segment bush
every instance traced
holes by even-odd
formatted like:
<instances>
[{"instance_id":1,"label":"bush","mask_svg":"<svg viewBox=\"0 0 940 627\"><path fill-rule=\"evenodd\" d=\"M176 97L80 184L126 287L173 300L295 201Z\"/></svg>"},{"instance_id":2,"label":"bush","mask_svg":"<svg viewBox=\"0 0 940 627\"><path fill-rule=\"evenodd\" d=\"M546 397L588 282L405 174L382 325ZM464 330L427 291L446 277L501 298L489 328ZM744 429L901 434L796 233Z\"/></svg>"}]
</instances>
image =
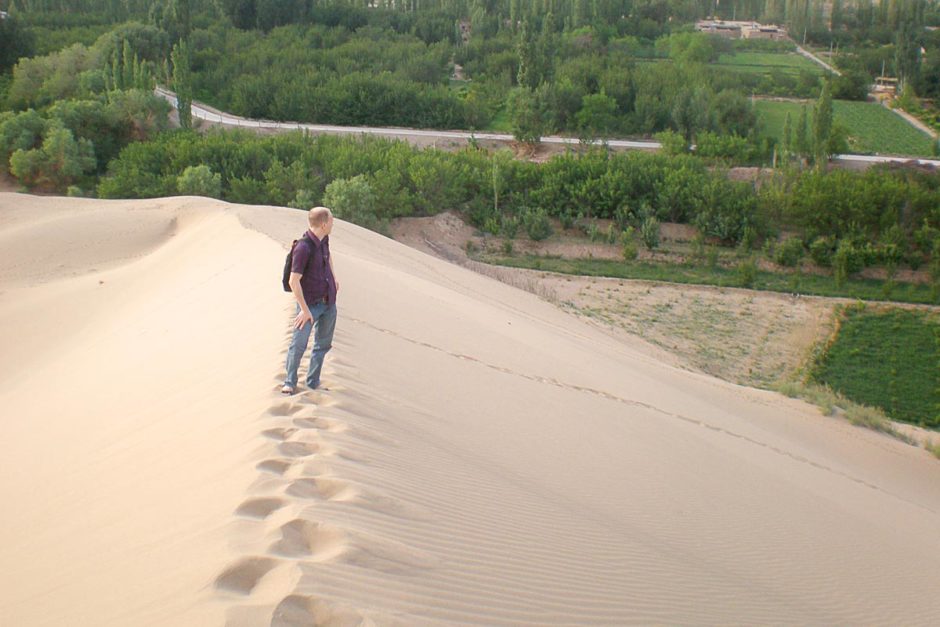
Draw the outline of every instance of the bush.
<instances>
[{"instance_id":1,"label":"bush","mask_svg":"<svg viewBox=\"0 0 940 627\"><path fill-rule=\"evenodd\" d=\"M864 267L864 263L862 253L848 240L841 240L832 259L833 270L836 286L841 287L849 276L858 272Z\"/></svg>"},{"instance_id":2,"label":"bush","mask_svg":"<svg viewBox=\"0 0 940 627\"><path fill-rule=\"evenodd\" d=\"M632 227L627 228L629 229L623 231L620 236L622 248L622 256L625 261L632 261L638 258L638 249L634 237L634 231Z\"/></svg>"},{"instance_id":3,"label":"bush","mask_svg":"<svg viewBox=\"0 0 940 627\"><path fill-rule=\"evenodd\" d=\"M519 225L519 219L513 216L502 216L500 223L500 234L505 237L511 240L517 236Z\"/></svg>"},{"instance_id":4,"label":"bush","mask_svg":"<svg viewBox=\"0 0 940 627\"><path fill-rule=\"evenodd\" d=\"M340 178L334 180L327 186L323 199L323 204L331 209L336 217L349 221L374 231L383 232L387 231L387 223L378 216L375 210L376 197L369 182L363 174L347 179Z\"/></svg>"},{"instance_id":5,"label":"bush","mask_svg":"<svg viewBox=\"0 0 940 627\"><path fill-rule=\"evenodd\" d=\"M748 288L753 287L756 279L757 271L757 265L753 257L740 261L736 269L738 283L741 287Z\"/></svg>"},{"instance_id":6,"label":"bush","mask_svg":"<svg viewBox=\"0 0 940 627\"><path fill-rule=\"evenodd\" d=\"M534 241L540 241L546 239L552 235L552 228L546 211L541 208L536 209L530 209L526 211L523 217L523 221L526 232L530 239Z\"/></svg>"},{"instance_id":7,"label":"bush","mask_svg":"<svg viewBox=\"0 0 940 627\"><path fill-rule=\"evenodd\" d=\"M667 155L676 155L688 153L689 149L688 143L683 135L671 130L665 130L655 135L655 139L661 144L663 153Z\"/></svg>"},{"instance_id":8,"label":"bush","mask_svg":"<svg viewBox=\"0 0 940 627\"><path fill-rule=\"evenodd\" d=\"M642 223L641 230L641 238L647 249L651 251L659 247L660 242L660 225L655 217L649 217Z\"/></svg>"},{"instance_id":9,"label":"bush","mask_svg":"<svg viewBox=\"0 0 940 627\"><path fill-rule=\"evenodd\" d=\"M774 259L777 264L787 267L796 267L800 262L804 253L804 247L802 241L796 237L789 237L777 246L774 255Z\"/></svg>"},{"instance_id":10,"label":"bush","mask_svg":"<svg viewBox=\"0 0 940 627\"><path fill-rule=\"evenodd\" d=\"M822 236L817 238L810 244L809 251L810 256L816 265L823 267L828 267L832 265L832 260L835 247L835 242L829 237Z\"/></svg>"},{"instance_id":11,"label":"bush","mask_svg":"<svg viewBox=\"0 0 940 627\"><path fill-rule=\"evenodd\" d=\"M308 189L302 189L297 191L295 198L288 205L289 207L299 209L310 209L317 205L317 197L316 193Z\"/></svg>"},{"instance_id":12,"label":"bush","mask_svg":"<svg viewBox=\"0 0 940 627\"><path fill-rule=\"evenodd\" d=\"M221 198L221 175L213 172L207 165L200 165L198 166L188 166L177 178L177 189L180 195L186 195L203 196L213 198Z\"/></svg>"}]
</instances>

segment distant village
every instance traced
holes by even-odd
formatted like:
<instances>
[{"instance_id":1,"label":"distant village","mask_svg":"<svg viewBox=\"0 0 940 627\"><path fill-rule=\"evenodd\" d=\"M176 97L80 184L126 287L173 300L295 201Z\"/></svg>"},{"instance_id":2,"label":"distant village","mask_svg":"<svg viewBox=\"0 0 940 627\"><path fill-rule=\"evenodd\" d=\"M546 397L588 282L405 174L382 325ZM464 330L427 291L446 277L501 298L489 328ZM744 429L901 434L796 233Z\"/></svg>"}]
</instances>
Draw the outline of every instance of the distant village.
<instances>
[{"instance_id":1,"label":"distant village","mask_svg":"<svg viewBox=\"0 0 940 627\"><path fill-rule=\"evenodd\" d=\"M774 25L763 25L756 22L746 21L700 20L696 25L696 30L706 33L713 34L733 39L759 39L780 40L788 38L788 33L784 28Z\"/></svg>"}]
</instances>

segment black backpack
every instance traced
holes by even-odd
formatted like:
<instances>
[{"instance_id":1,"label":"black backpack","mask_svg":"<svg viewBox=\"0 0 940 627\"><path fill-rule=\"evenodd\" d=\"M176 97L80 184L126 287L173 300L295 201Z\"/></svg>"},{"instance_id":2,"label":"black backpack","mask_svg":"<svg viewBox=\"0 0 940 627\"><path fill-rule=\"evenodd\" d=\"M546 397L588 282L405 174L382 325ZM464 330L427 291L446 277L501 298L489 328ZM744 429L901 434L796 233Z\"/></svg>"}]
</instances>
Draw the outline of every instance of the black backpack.
<instances>
[{"instance_id":1,"label":"black backpack","mask_svg":"<svg viewBox=\"0 0 940 627\"><path fill-rule=\"evenodd\" d=\"M294 249L301 240L293 240L290 250L287 254L283 271L282 285L285 292L292 292L289 282L290 276L292 269L292 261ZM308 258L308 264L309 262L309 256Z\"/></svg>"}]
</instances>

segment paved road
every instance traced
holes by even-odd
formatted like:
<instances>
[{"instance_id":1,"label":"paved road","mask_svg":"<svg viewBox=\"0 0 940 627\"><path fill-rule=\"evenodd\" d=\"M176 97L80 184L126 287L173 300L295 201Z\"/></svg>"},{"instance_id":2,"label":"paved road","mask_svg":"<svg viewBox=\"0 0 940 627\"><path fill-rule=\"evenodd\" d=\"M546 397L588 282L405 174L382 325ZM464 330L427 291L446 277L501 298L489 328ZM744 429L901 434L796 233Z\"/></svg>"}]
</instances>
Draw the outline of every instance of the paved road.
<instances>
[{"instance_id":1,"label":"paved road","mask_svg":"<svg viewBox=\"0 0 940 627\"><path fill-rule=\"evenodd\" d=\"M483 132L479 133L416 129L325 125L249 119L216 110L203 104L194 101L192 105L192 113L194 117L211 123L240 128L280 131L301 130L313 133L359 135L368 135L409 140L426 139L429 143L439 140L489 140L503 142L515 141L512 135ZM900 163L915 162L921 165L930 165L940 168L940 160L846 154L833 156L833 161L864 167L874 164L891 162ZM657 150L661 148L660 142L610 139L605 142L612 148ZM575 145L579 143L578 139L569 137L552 136L541 138L542 143ZM175 109L176 103L176 94L170 91L157 86L155 94L167 100Z\"/></svg>"},{"instance_id":2,"label":"paved road","mask_svg":"<svg viewBox=\"0 0 940 627\"><path fill-rule=\"evenodd\" d=\"M431 140L489 140L505 142L515 141L512 135L484 132L446 131L385 127L368 127L328 125L248 119L216 110L194 101L192 105L192 113L195 118L226 126L272 130L303 130L314 133L366 135L373 135L382 137L411 139L420 138ZM636 141L609 139L607 145L616 148L658 150L661 146L659 142L651 141ZM576 138L553 136L541 137L541 143L556 144L579 144L580 140ZM163 97L175 108L176 104L176 94L159 87L155 91L156 95Z\"/></svg>"}]
</instances>

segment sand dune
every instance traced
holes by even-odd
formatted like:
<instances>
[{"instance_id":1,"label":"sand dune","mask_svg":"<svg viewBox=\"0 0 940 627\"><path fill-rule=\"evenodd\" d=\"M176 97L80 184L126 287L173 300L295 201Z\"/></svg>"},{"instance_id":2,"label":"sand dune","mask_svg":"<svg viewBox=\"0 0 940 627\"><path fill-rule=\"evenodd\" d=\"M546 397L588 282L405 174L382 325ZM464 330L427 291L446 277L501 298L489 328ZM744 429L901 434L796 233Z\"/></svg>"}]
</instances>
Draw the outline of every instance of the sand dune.
<instances>
[{"instance_id":1,"label":"sand dune","mask_svg":"<svg viewBox=\"0 0 940 627\"><path fill-rule=\"evenodd\" d=\"M323 377L329 390L284 398L277 394L292 305L277 283L286 243L304 230L304 214L281 208L234 206L198 198L103 202L0 194L0 503L0 625L37 625L828 624L940 624L940 465L926 452L828 417L801 403L676 369L609 337L535 297L422 254L352 225L338 223L332 239L341 290L336 342Z\"/></svg>"}]
</instances>

